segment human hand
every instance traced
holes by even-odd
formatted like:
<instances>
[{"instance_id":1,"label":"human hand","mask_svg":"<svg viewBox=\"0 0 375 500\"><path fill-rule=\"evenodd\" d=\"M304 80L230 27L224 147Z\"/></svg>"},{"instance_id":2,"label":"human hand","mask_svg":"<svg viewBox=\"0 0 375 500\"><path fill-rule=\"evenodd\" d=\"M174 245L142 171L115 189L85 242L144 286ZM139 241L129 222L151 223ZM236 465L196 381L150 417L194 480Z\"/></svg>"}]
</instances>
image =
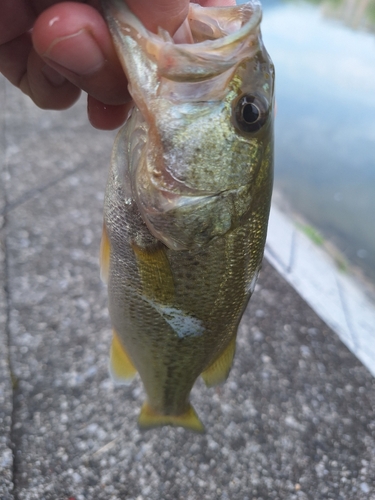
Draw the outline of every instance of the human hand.
<instances>
[{"instance_id":1,"label":"human hand","mask_svg":"<svg viewBox=\"0 0 375 500\"><path fill-rule=\"evenodd\" d=\"M131 98L127 90L127 81L116 54L108 28L99 10L99 0L90 0L83 4L78 1L60 2L53 0L6 0L0 3L0 71L13 84L18 87L40 107L46 109L65 109L73 105L82 90L88 92L88 113L90 121L94 127L104 129L114 129L122 124L131 105ZM173 34L186 18L189 0L127 0L128 6L142 21L148 29L155 31L159 25ZM202 5L226 5L236 3L232 0L199 0Z\"/></svg>"}]
</instances>

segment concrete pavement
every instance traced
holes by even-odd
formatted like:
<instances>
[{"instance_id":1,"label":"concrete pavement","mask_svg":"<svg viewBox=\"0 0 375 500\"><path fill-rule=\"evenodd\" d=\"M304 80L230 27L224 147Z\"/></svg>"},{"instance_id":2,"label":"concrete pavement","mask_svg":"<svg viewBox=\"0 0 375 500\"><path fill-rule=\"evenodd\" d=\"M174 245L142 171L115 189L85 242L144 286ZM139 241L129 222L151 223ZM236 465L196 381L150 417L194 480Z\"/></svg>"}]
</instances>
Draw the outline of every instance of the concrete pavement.
<instances>
[{"instance_id":1,"label":"concrete pavement","mask_svg":"<svg viewBox=\"0 0 375 500\"><path fill-rule=\"evenodd\" d=\"M129 387L114 387L107 373L108 352L111 335L106 303L106 290L99 280L98 251L102 220L102 203L113 134L94 131L87 123L83 100L70 110L58 113L42 111L0 78L1 175L0 350L0 500L132 500L219 499L248 500L289 499L375 500L375 381L371 374L282 277L266 261L255 294L240 326L236 358L229 379L221 389L206 389L200 380L192 392L192 403L208 429L206 435L194 435L182 429L166 428L139 433L135 422L144 396L139 378Z\"/></svg>"}]
</instances>

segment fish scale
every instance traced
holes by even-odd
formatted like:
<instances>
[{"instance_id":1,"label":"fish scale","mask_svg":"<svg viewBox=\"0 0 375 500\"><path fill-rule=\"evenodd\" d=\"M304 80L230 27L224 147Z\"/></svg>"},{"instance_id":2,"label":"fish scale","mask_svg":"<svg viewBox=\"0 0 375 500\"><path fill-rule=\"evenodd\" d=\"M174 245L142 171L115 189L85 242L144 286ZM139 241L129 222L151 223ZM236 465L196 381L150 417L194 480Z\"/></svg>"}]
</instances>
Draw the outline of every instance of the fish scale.
<instances>
[{"instance_id":1,"label":"fish scale","mask_svg":"<svg viewBox=\"0 0 375 500\"><path fill-rule=\"evenodd\" d=\"M119 57L126 73L135 107L115 141L105 199L101 262L102 274L108 284L109 308L114 335L111 351L110 370L116 382L128 383L138 370L147 394L138 422L141 428L175 424L201 433L205 429L190 403L190 392L199 374L208 386L225 382L233 361L238 324L253 291L262 262L271 197L273 160L273 66L261 40L259 27L261 16L260 4L255 1L246 5L217 9L191 5L188 18L196 44L176 44L167 33L151 34L120 0L105 0L103 6Z\"/></svg>"}]
</instances>

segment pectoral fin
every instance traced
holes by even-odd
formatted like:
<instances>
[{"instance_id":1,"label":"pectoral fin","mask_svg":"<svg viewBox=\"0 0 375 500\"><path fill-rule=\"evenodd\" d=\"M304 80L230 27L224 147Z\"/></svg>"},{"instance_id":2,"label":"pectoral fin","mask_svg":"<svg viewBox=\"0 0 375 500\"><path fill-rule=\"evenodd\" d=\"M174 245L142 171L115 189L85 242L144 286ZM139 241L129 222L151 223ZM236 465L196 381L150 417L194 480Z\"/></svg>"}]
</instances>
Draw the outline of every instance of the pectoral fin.
<instances>
[{"instance_id":1,"label":"pectoral fin","mask_svg":"<svg viewBox=\"0 0 375 500\"><path fill-rule=\"evenodd\" d=\"M137 372L137 371L132 362L126 351L122 345L118 337L117 333L113 329L113 337L110 352L110 361L109 370L112 377L114 381L118 384L126 385L130 384Z\"/></svg>"},{"instance_id":2,"label":"pectoral fin","mask_svg":"<svg viewBox=\"0 0 375 500\"><path fill-rule=\"evenodd\" d=\"M138 266L138 270L141 280L143 293L148 299L155 300L159 303L164 305L171 304L174 298L174 283L171 268L165 251L165 247L161 244L155 248L145 249L133 243L132 247L136 257Z\"/></svg>"},{"instance_id":3,"label":"pectoral fin","mask_svg":"<svg viewBox=\"0 0 375 500\"><path fill-rule=\"evenodd\" d=\"M100 276L103 282L106 283L108 282L109 269L110 257L110 244L106 228L104 222L103 224L102 237L101 241L100 250Z\"/></svg>"},{"instance_id":4,"label":"pectoral fin","mask_svg":"<svg viewBox=\"0 0 375 500\"><path fill-rule=\"evenodd\" d=\"M235 352L236 342L236 336L233 336L233 338L222 354L204 371L201 375L207 387L215 386L225 382L228 376L232 365Z\"/></svg>"},{"instance_id":5,"label":"pectoral fin","mask_svg":"<svg viewBox=\"0 0 375 500\"><path fill-rule=\"evenodd\" d=\"M147 402L145 402L142 407L138 422L139 427L144 430L165 425L170 425L179 427L183 427L194 432L203 433L205 430L203 425L192 406L190 404L187 411L182 414L177 416L173 415L165 415L157 413L153 410Z\"/></svg>"}]
</instances>

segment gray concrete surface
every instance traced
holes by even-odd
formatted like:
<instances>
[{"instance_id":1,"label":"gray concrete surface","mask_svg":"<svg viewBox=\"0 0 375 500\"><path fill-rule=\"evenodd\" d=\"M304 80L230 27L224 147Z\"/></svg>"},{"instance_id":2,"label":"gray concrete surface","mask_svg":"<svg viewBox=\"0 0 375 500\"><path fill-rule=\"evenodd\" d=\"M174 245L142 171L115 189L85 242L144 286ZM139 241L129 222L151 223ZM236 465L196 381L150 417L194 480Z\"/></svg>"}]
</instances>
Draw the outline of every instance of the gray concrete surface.
<instances>
[{"instance_id":1,"label":"gray concrete surface","mask_svg":"<svg viewBox=\"0 0 375 500\"><path fill-rule=\"evenodd\" d=\"M8 313L10 304L8 302L8 282L6 260L6 240L5 236L6 220L4 212L7 202L5 184L5 180L8 173L5 158L6 132L6 126L7 118L5 113L6 107L4 99L6 86L0 74L0 151L1 155L0 164L0 498L6 499L11 498L11 492L13 488L12 475L12 462L13 462L10 438L13 401L11 375L9 361L9 334Z\"/></svg>"},{"instance_id":2,"label":"gray concrete surface","mask_svg":"<svg viewBox=\"0 0 375 500\"><path fill-rule=\"evenodd\" d=\"M206 435L196 435L181 429L166 428L139 433L135 422L144 396L139 378L129 387L114 387L106 369L111 334L104 286L99 282L98 255L103 194L113 134L96 132L87 125L84 102L63 113L41 112L27 99L0 78L1 114L1 168L2 210L0 276L0 500L132 500L219 499L250 500L289 499L375 500L375 381L368 371L278 273L266 261L254 296L240 326L235 363L227 383L218 390L205 388L200 380L192 392L192 402L207 427Z\"/></svg>"},{"instance_id":3,"label":"gray concrete surface","mask_svg":"<svg viewBox=\"0 0 375 500\"><path fill-rule=\"evenodd\" d=\"M278 272L283 276L325 322L331 327L344 343L361 361L375 377L375 304L373 292L366 284L350 273L350 269L341 269L333 257L322 246L315 243L303 232L293 220L284 213L273 202L270 217L265 255Z\"/></svg>"}]
</instances>

